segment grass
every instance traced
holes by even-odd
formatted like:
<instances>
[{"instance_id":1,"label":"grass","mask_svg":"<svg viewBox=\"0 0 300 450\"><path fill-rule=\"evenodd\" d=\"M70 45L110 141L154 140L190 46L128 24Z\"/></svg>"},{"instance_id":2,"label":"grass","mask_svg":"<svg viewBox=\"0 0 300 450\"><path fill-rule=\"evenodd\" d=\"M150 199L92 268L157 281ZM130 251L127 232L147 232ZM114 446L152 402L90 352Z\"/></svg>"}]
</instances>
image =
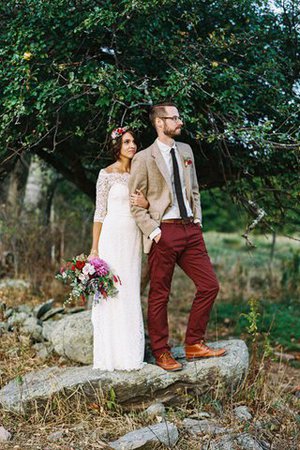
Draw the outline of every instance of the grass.
<instances>
[{"instance_id":1,"label":"grass","mask_svg":"<svg viewBox=\"0 0 300 450\"><path fill-rule=\"evenodd\" d=\"M236 234L225 234L209 232L205 234L207 246L221 284L221 290L212 313L207 337L212 340L227 338L231 336L245 338L252 349L251 367L246 380L236 393L228 392L226 396L217 391L201 397L187 395L179 405L168 405L166 419L178 425L180 438L174 450L198 450L209 447L209 435L193 438L187 434L182 423L185 417L198 417L199 411L206 411L223 426L233 428L237 432L248 432L271 443L272 449L296 450L300 441L300 431L299 400L292 393L293 388L300 385L300 370L272 359L272 350L279 349L298 352L300 342L299 287L297 282L299 243L281 237L277 238L274 257L271 262L271 239L263 236L254 236L257 249L249 251L245 246L244 240ZM158 418L148 419L142 410L132 411L123 409L111 399L102 398L100 392L97 401L91 402L78 391L71 399L61 396L52 398L43 412L33 411L26 418L11 413L0 408L0 423L14 434L11 444L2 444L1 449L32 450L94 450L108 448L107 443L134 429L157 423ZM45 360L39 360L28 338L16 332L2 334L0 344L0 387L10 380L27 372L55 365L63 367L73 364L69 361L56 355L51 355ZM176 269L169 304L169 319L171 342L175 344L183 342L189 312L195 288L180 269ZM58 304L62 302L65 292L55 283L51 283L51 274L47 274L47 283L42 287L43 296L25 292L2 291L0 299L8 305L27 303L37 304L46 298L55 297ZM249 335L249 299L255 297L258 301L257 336ZM238 424L233 415L234 407L246 403L253 415L253 422ZM49 433L63 429L63 437L57 442L48 441ZM147 302L145 292L142 301L145 311ZM159 444L156 449L164 449Z\"/></svg>"}]
</instances>

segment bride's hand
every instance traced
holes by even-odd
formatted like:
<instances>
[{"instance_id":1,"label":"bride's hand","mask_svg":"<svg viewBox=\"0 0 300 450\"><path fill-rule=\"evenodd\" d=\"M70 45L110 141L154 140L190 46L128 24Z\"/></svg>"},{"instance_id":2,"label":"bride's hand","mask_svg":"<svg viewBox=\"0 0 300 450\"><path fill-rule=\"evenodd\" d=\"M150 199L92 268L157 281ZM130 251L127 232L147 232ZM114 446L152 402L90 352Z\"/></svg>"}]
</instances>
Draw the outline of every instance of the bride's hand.
<instances>
[{"instance_id":1,"label":"bride's hand","mask_svg":"<svg viewBox=\"0 0 300 450\"><path fill-rule=\"evenodd\" d=\"M87 257L88 261L89 261L94 258L98 258L99 256L98 251L96 250L91 250L89 256L88 254L88 259Z\"/></svg>"},{"instance_id":2,"label":"bride's hand","mask_svg":"<svg viewBox=\"0 0 300 450\"><path fill-rule=\"evenodd\" d=\"M130 201L131 205L138 206L145 209L148 209L149 205L149 203L143 194L139 189L136 189L136 193L130 195Z\"/></svg>"}]
</instances>

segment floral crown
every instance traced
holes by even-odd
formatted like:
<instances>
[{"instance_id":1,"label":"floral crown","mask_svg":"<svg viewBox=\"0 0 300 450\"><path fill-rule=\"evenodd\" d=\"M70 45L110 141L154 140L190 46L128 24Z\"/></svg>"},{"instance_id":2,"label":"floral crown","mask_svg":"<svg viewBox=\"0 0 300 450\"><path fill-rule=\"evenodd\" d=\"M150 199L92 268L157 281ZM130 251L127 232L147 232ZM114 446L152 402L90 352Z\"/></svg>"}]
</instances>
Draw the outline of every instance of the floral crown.
<instances>
[{"instance_id":1,"label":"floral crown","mask_svg":"<svg viewBox=\"0 0 300 450\"><path fill-rule=\"evenodd\" d=\"M112 140L115 140L123 135L128 129L128 127L119 127L117 128L116 128L112 131L111 136Z\"/></svg>"}]
</instances>

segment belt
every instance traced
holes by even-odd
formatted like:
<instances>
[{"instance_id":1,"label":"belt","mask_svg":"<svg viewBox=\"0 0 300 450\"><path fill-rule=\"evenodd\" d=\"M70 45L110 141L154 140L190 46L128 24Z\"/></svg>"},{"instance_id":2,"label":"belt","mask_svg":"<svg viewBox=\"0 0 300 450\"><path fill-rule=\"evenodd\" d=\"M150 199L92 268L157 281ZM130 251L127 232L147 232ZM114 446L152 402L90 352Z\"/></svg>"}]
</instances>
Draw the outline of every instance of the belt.
<instances>
[{"instance_id":1,"label":"belt","mask_svg":"<svg viewBox=\"0 0 300 450\"><path fill-rule=\"evenodd\" d=\"M189 217L185 219L177 218L179 219L167 219L160 221L163 223L169 223L186 224L192 223L194 222L194 218L193 217Z\"/></svg>"}]
</instances>

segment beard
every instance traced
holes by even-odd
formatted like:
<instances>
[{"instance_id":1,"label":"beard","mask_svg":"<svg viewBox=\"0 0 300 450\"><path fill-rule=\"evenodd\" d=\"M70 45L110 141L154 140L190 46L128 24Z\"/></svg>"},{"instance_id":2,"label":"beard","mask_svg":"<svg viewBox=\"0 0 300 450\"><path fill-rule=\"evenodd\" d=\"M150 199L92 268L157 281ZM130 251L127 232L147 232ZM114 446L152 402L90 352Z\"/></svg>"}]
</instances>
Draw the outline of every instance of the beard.
<instances>
[{"instance_id":1,"label":"beard","mask_svg":"<svg viewBox=\"0 0 300 450\"><path fill-rule=\"evenodd\" d=\"M171 130L171 129L166 126L165 127L163 131L164 134L169 137L172 138L181 134L181 127L177 127L177 128Z\"/></svg>"}]
</instances>

